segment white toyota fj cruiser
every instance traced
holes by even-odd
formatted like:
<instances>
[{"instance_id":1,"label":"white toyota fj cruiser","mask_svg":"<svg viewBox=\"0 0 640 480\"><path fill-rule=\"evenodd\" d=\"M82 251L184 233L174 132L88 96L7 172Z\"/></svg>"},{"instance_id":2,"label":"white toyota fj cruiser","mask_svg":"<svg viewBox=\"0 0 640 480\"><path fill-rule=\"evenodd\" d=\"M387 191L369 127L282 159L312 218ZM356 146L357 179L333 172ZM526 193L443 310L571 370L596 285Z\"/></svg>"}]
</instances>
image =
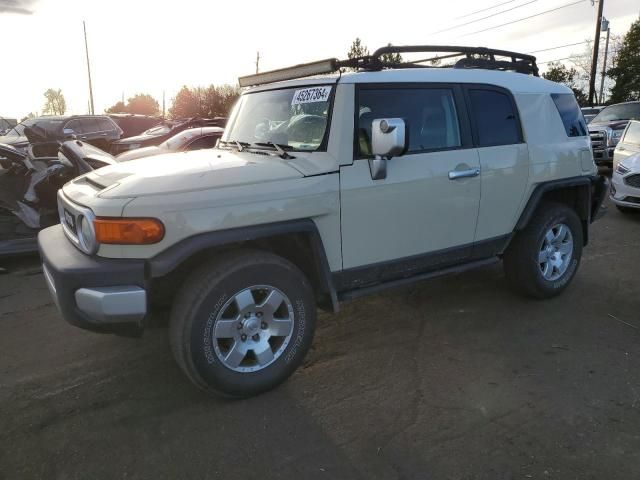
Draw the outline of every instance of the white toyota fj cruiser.
<instances>
[{"instance_id":1,"label":"white toyota fj cruiser","mask_svg":"<svg viewBox=\"0 0 640 480\"><path fill-rule=\"evenodd\" d=\"M58 194L61 224L40 232L39 243L46 280L64 319L81 328L122 334L141 333L153 305L171 304L170 340L177 362L189 378L204 390L235 396L256 395L282 382L300 365L313 339L317 306L337 312L340 301L420 280L484 265L502 259L510 283L528 295L544 299L559 294L575 276L592 222L606 193L606 179L597 175L586 124L570 89L539 78L534 56L481 48L453 47L384 47L370 56L343 61L333 59L240 78L244 90L231 115L224 135L216 149L162 155L103 168L69 182ZM384 53L443 53L454 64L439 69L428 59L389 65L380 58ZM358 71L343 75L345 66Z\"/></svg>"}]
</instances>

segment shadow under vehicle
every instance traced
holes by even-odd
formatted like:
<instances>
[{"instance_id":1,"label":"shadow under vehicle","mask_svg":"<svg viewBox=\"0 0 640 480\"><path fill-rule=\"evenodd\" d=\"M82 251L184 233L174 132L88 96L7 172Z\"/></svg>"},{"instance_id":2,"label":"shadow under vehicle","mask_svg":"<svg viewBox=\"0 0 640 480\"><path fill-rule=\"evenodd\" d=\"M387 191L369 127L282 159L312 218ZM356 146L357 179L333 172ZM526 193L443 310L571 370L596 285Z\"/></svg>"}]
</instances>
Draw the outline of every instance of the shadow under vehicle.
<instances>
[{"instance_id":1,"label":"shadow under vehicle","mask_svg":"<svg viewBox=\"0 0 640 480\"><path fill-rule=\"evenodd\" d=\"M26 152L6 144L0 144L0 257L5 256L33 253L37 251L36 235L40 229L59 223L57 204L57 192L65 183L78 176L93 170L116 162L111 156L93 146L77 140L61 143L38 143L30 145Z\"/></svg>"}]
</instances>

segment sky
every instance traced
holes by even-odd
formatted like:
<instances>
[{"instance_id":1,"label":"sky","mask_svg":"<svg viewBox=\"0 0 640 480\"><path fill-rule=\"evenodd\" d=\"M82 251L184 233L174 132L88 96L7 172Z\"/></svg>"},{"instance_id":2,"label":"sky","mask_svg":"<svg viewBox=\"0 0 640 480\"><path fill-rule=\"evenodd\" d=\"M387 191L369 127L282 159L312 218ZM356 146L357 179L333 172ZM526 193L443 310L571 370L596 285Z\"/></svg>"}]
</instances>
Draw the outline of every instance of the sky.
<instances>
[{"instance_id":1,"label":"sky","mask_svg":"<svg viewBox=\"0 0 640 480\"><path fill-rule=\"evenodd\" d=\"M150 1L143 0L0 0L0 30L4 65L0 90L0 116L20 118L42 109L45 89L60 88L65 96L69 113L87 113L89 97L82 22L86 20L96 114L120 100L141 92L152 94L162 105L162 95L165 90L167 107L182 85L194 86L237 82L237 77L255 72L256 52L260 52L260 71L332 57L344 58L352 41L358 36L372 50L387 44L446 44L480 46L527 52L593 39L597 6L586 0L559 10L496 28L492 27L576 2L572 0L508 0L387 1L349 2L342 0L324 0L320 3L283 0L267 2L240 0L225 2L210 0ZM640 13L637 0L605 0L604 15L610 20L612 34L623 34ZM536 53L539 62L562 58L583 51L584 45Z\"/></svg>"}]
</instances>

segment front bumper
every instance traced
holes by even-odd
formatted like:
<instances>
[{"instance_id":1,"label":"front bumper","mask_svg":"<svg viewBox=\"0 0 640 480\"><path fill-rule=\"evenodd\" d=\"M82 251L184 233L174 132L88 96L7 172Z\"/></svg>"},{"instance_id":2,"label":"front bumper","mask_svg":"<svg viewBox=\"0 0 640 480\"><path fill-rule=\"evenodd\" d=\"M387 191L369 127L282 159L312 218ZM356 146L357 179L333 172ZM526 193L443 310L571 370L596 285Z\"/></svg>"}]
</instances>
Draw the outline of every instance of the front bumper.
<instances>
[{"instance_id":1,"label":"front bumper","mask_svg":"<svg viewBox=\"0 0 640 480\"><path fill-rule=\"evenodd\" d=\"M138 335L142 333L144 322L148 309L147 283L145 277L145 261L136 259L111 259L85 255L72 245L65 235L61 226L57 225L43 230L38 234L38 246L42 260L45 279L55 303L65 320L74 326L98 332L128 335Z\"/></svg>"},{"instance_id":2,"label":"front bumper","mask_svg":"<svg viewBox=\"0 0 640 480\"><path fill-rule=\"evenodd\" d=\"M627 184L624 180L625 177L638 174L634 172L631 172L623 176L617 172L613 172L610 193L610 199L617 205L632 208L640 208L640 189Z\"/></svg>"}]
</instances>

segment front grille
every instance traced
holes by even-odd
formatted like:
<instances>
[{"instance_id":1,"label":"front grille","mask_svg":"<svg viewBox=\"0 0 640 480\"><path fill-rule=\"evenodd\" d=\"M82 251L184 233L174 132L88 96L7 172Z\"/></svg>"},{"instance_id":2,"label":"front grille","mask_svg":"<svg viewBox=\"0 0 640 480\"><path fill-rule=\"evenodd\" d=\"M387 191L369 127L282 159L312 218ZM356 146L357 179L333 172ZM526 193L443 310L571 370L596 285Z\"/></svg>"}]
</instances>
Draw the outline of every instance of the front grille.
<instances>
[{"instance_id":1,"label":"front grille","mask_svg":"<svg viewBox=\"0 0 640 480\"><path fill-rule=\"evenodd\" d=\"M590 131L590 137L593 150L594 149L601 149L606 146L607 136L605 131Z\"/></svg>"},{"instance_id":2,"label":"front grille","mask_svg":"<svg viewBox=\"0 0 640 480\"><path fill-rule=\"evenodd\" d=\"M640 188L640 174L635 174L624 178L624 183L629 186L636 188Z\"/></svg>"},{"instance_id":3,"label":"front grille","mask_svg":"<svg viewBox=\"0 0 640 480\"><path fill-rule=\"evenodd\" d=\"M627 196L622 199L622 201L630 203L639 204L640 204L640 198Z\"/></svg>"}]
</instances>

